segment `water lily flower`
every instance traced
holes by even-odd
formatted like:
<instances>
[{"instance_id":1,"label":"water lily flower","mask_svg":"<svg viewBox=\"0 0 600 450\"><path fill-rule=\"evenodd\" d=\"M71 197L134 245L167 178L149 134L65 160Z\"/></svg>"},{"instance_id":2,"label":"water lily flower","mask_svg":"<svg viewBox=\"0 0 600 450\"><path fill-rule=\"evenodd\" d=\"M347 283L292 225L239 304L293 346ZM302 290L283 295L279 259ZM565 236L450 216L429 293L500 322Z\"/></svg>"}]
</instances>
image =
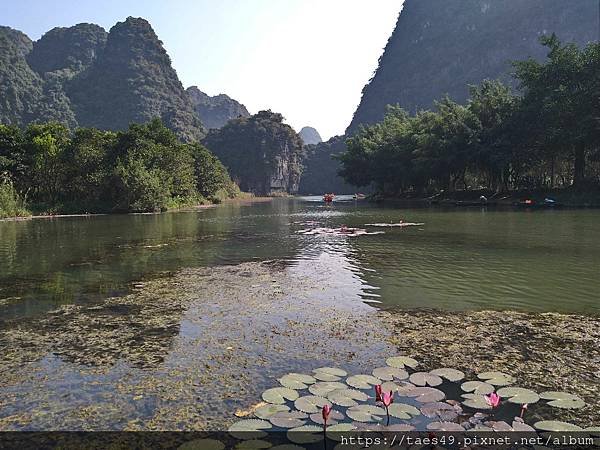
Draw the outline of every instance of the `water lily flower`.
<instances>
[{"instance_id":1,"label":"water lily flower","mask_svg":"<svg viewBox=\"0 0 600 450\"><path fill-rule=\"evenodd\" d=\"M383 393L381 397L381 401L387 409L393 402L394 395L392 390L388 393Z\"/></svg>"},{"instance_id":2,"label":"water lily flower","mask_svg":"<svg viewBox=\"0 0 600 450\"><path fill-rule=\"evenodd\" d=\"M376 402L382 402L382 387L381 385L377 385L375 386Z\"/></svg>"},{"instance_id":3,"label":"water lily flower","mask_svg":"<svg viewBox=\"0 0 600 450\"><path fill-rule=\"evenodd\" d=\"M523 404L521 408L520 418L523 418L525 412L528 408L528 404L526 403L527 404Z\"/></svg>"},{"instance_id":4,"label":"water lily flower","mask_svg":"<svg viewBox=\"0 0 600 450\"><path fill-rule=\"evenodd\" d=\"M493 408L495 408L499 406L501 398L498 394L494 392L485 396L486 403Z\"/></svg>"},{"instance_id":5,"label":"water lily flower","mask_svg":"<svg viewBox=\"0 0 600 450\"><path fill-rule=\"evenodd\" d=\"M327 421L330 415L331 411L331 407L329 404L325 404L322 408L322 416L324 423L324 429L325 429L327 425Z\"/></svg>"}]
</instances>

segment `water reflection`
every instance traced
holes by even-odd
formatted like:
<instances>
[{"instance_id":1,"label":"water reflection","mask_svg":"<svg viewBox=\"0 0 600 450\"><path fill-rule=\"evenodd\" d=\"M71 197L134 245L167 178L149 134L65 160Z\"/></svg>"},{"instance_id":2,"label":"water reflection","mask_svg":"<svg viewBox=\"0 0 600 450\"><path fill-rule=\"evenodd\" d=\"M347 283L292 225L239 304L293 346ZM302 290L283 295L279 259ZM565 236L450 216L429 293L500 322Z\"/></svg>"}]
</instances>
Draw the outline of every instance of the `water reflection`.
<instances>
[{"instance_id":1,"label":"water reflection","mask_svg":"<svg viewBox=\"0 0 600 450\"><path fill-rule=\"evenodd\" d=\"M0 318L37 315L65 304L85 304L128 292L132 283L189 267L236 264L247 261L276 260L306 271L328 267L330 284L337 286L352 286L343 292L356 295L364 302L380 302L380 307L435 308L462 310L491 308L597 314L600 310L599 288L600 246L599 211L520 211L413 209L382 208L362 202L343 201L327 207L316 197L252 203L235 203L205 210L158 215L126 215L0 223ZM363 226L367 223L398 221L425 222L423 227L385 230L384 235L353 237L299 235L298 230L309 227Z\"/></svg>"}]
</instances>

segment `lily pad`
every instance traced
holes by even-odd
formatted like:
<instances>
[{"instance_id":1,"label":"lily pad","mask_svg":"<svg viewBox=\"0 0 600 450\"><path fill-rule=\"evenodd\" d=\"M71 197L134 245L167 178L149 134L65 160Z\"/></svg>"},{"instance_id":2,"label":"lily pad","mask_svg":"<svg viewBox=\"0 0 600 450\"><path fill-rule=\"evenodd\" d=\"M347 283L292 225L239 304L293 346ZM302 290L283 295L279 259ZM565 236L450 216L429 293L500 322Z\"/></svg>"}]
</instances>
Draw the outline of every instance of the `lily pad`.
<instances>
[{"instance_id":1,"label":"lily pad","mask_svg":"<svg viewBox=\"0 0 600 450\"><path fill-rule=\"evenodd\" d=\"M317 382L309 387L309 392L316 396L325 397L329 393L333 391L338 390L346 389L348 387L344 383L338 382Z\"/></svg>"},{"instance_id":2,"label":"lily pad","mask_svg":"<svg viewBox=\"0 0 600 450\"><path fill-rule=\"evenodd\" d=\"M430 403L427 403L421 406L421 413L425 416L429 418L438 418L442 421L450 421L456 418L462 410L451 405L447 403L441 402L434 402Z\"/></svg>"},{"instance_id":3,"label":"lily pad","mask_svg":"<svg viewBox=\"0 0 600 450\"><path fill-rule=\"evenodd\" d=\"M271 429L272 427L271 423L265 420L253 419L247 419L234 423L227 431L234 437L238 439L259 439L267 436L267 433L261 430Z\"/></svg>"},{"instance_id":4,"label":"lily pad","mask_svg":"<svg viewBox=\"0 0 600 450\"><path fill-rule=\"evenodd\" d=\"M371 389L372 386L381 384L381 380L371 375L354 375L346 379L346 383L350 386L359 389Z\"/></svg>"},{"instance_id":5,"label":"lily pad","mask_svg":"<svg viewBox=\"0 0 600 450\"><path fill-rule=\"evenodd\" d=\"M438 431L451 432L462 431L466 431L460 424L453 422L444 422L440 421L438 422L433 422L427 425L427 430Z\"/></svg>"},{"instance_id":6,"label":"lily pad","mask_svg":"<svg viewBox=\"0 0 600 450\"><path fill-rule=\"evenodd\" d=\"M456 369L450 368L438 368L440 369L435 369L429 372L434 375L441 377L451 382L457 382L462 380L465 378L465 374L461 371Z\"/></svg>"},{"instance_id":7,"label":"lily pad","mask_svg":"<svg viewBox=\"0 0 600 450\"><path fill-rule=\"evenodd\" d=\"M493 431L498 432L508 432L513 431L513 428L507 423L503 421L491 421L486 423L486 425L490 427Z\"/></svg>"},{"instance_id":8,"label":"lily pad","mask_svg":"<svg viewBox=\"0 0 600 450\"><path fill-rule=\"evenodd\" d=\"M355 430L356 428L355 426L349 423L340 423L327 427L327 438L335 441L342 442L342 433L346 433Z\"/></svg>"},{"instance_id":9,"label":"lily pad","mask_svg":"<svg viewBox=\"0 0 600 450\"><path fill-rule=\"evenodd\" d=\"M327 397L333 404L345 407L357 406L357 401L367 401L369 397L365 393L358 390L352 389L339 389L328 393Z\"/></svg>"},{"instance_id":10,"label":"lily pad","mask_svg":"<svg viewBox=\"0 0 600 450\"><path fill-rule=\"evenodd\" d=\"M274 415L281 412L287 412L291 409L288 406L280 404L270 404L257 408L255 412L256 417L260 419L267 420Z\"/></svg>"},{"instance_id":11,"label":"lily pad","mask_svg":"<svg viewBox=\"0 0 600 450\"><path fill-rule=\"evenodd\" d=\"M461 389L466 392L471 392L475 394L486 395L491 393L495 391L495 388L491 384L479 381L469 381L461 384Z\"/></svg>"},{"instance_id":12,"label":"lily pad","mask_svg":"<svg viewBox=\"0 0 600 450\"><path fill-rule=\"evenodd\" d=\"M399 368L404 369L406 366L413 369L417 367L419 363L415 359L405 356L398 356L394 357L391 357L386 360L386 364L391 367Z\"/></svg>"},{"instance_id":13,"label":"lily pad","mask_svg":"<svg viewBox=\"0 0 600 450\"><path fill-rule=\"evenodd\" d=\"M291 373L284 376L278 380L282 386L291 389L298 390L307 389L308 385L316 383L316 379L313 377L308 375L293 373Z\"/></svg>"},{"instance_id":14,"label":"lily pad","mask_svg":"<svg viewBox=\"0 0 600 450\"><path fill-rule=\"evenodd\" d=\"M417 408L411 405L406 404L402 403L394 403L389 406L388 410L390 415L390 416L398 418L404 420L409 420L413 417L418 416L422 413Z\"/></svg>"},{"instance_id":15,"label":"lily pad","mask_svg":"<svg viewBox=\"0 0 600 450\"><path fill-rule=\"evenodd\" d=\"M297 409L305 413L311 414L319 412L322 408L326 404L331 406L331 404L326 398L318 396L305 396L297 399L294 404Z\"/></svg>"},{"instance_id":16,"label":"lily pad","mask_svg":"<svg viewBox=\"0 0 600 450\"><path fill-rule=\"evenodd\" d=\"M236 450L247 450L264 449L268 449L272 447L272 443L262 440L253 439L255 440L247 440L239 442L235 447Z\"/></svg>"},{"instance_id":17,"label":"lily pad","mask_svg":"<svg viewBox=\"0 0 600 450\"><path fill-rule=\"evenodd\" d=\"M220 441L213 439L196 439L185 443L178 447L178 450L221 450L225 449L225 445Z\"/></svg>"},{"instance_id":18,"label":"lily pad","mask_svg":"<svg viewBox=\"0 0 600 450\"><path fill-rule=\"evenodd\" d=\"M406 393L406 396L410 397L415 398L415 400L421 403L428 403L440 401L445 398L445 393L442 391L434 388L428 387L415 387Z\"/></svg>"},{"instance_id":19,"label":"lily pad","mask_svg":"<svg viewBox=\"0 0 600 450\"><path fill-rule=\"evenodd\" d=\"M308 417L306 414L296 411L289 412L281 412L276 414L269 419L272 424L277 427L289 429L296 428L305 425Z\"/></svg>"},{"instance_id":20,"label":"lily pad","mask_svg":"<svg viewBox=\"0 0 600 450\"><path fill-rule=\"evenodd\" d=\"M535 392L531 390L522 388L514 387L506 387L498 390L497 393L501 398L508 398L509 403L522 404L532 404L537 403L540 399L539 395Z\"/></svg>"},{"instance_id":21,"label":"lily pad","mask_svg":"<svg viewBox=\"0 0 600 450\"><path fill-rule=\"evenodd\" d=\"M444 381L439 376L426 372L416 372L409 376L409 380L410 382L417 386L424 386L428 385L433 387L441 385Z\"/></svg>"},{"instance_id":22,"label":"lily pad","mask_svg":"<svg viewBox=\"0 0 600 450\"><path fill-rule=\"evenodd\" d=\"M361 405L349 408L346 413L349 418L358 422L377 422L381 421L383 417L386 413L384 409L377 406L371 405Z\"/></svg>"},{"instance_id":23,"label":"lily pad","mask_svg":"<svg viewBox=\"0 0 600 450\"><path fill-rule=\"evenodd\" d=\"M315 373L325 373L333 376L342 377L347 376L347 372L345 370L337 368L327 367L323 367L312 370Z\"/></svg>"},{"instance_id":24,"label":"lily pad","mask_svg":"<svg viewBox=\"0 0 600 450\"><path fill-rule=\"evenodd\" d=\"M391 367L382 367L374 369L372 373L374 377L378 378L384 381L393 381L394 379L403 380L407 379L409 376L408 372L402 368L395 367Z\"/></svg>"},{"instance_id":25,"label":"lily pad","mask_svg":"<svg viewBox=\"0 0 600 450\"><path fill-rule=\"evenodd\" d=\"M298 392L295 390L283 387L269 389L262 394L262 398L265 402L273 404L285 404L286 400L295 401L299 396Z\"/></svg>"},{"instance_id":26,"label":"lily pad","mask_svg":"<svg viewBox=\"0 0 600 450\"><path fill-rule=\"evenodd\" d=\"M271 448L270 450L305 450L305 448L292 444L282 444Z\"/></svg>"},{"instance_id":27,"label":"lily pad","mask_svg":"<svg viewBox=\"0 0 600 450\"><path fill-rule=\"evenodd\" d=\"M548 405L559 408L564 409L579 409L585 406L585 402L581 398L576 395L565 392L549 391L540 393L540 398L545 400L549 400Z\"/></svg>"},{"instance_id":28,"label":"lily pad","mask_svg":"<svg viewBox=\"0 0 600 450\"><path fill-rule=\"evenodd\" d=\"M466 406L474 409L487 410L493 409L487 402L485 395L470 393L468 394L464 394L461 396L465 399L462 403Z\"/></svg>"},{"instance_id":29,"label":"lily pad","mask_svg":"<svg viewBox=\"0 0 600 450\"><path fill-rule=\"evenodd\" d=\"M534 424L535 428L541 431L556 432L561 432L582 431L582 428L576 425L565 422L559 421L539 421Z\"/></svg>"},{"instance_id":30,"label":"lily pad","mask_svg":"<svg viewBox=\"0 0 600 450\"><path fill-rule=\"evenodd\" d=\"M535 432L534 428L522 422L515 420L512 424L512 429L517 432Z\"/></svg>"},{"instance_id":31,"label":"lily pad","mask_svg":"<svg viewBox=\"0 0 600 450\"><path fill-rule=\"evenodd\" d=\"M288 440L295 443L300 444L310 444L318 442L323 439L323 431L321 427L314 425L305 425L300 427L288 430L287 435Z\"/></svg>"},{"instance_id":32,"label":"lily pad","mask_svg":"<svg viewBox=\"0 0 600 450\"><path fill-rule=\"evenodd\" d=\"M515 382L515 378L503 372L492 371L490 372L486 372L478 374L477 377L481 380L483 380L489 384L496 386L505 386L513 384Z\"/></svg>"},{"instance_id":33,"label":"lily pad","mask_svg":"<svg viewBox=\"0 0 600 450\"><path fill-rule=\"evenodd\" d=\"M336 410L331 410L328 420L328 426L337 424L341 420L345 418L344 414ZM310 414L310 418L312 422L322 425L325 424L321 413Z\"/></svg>"}]
</instances>

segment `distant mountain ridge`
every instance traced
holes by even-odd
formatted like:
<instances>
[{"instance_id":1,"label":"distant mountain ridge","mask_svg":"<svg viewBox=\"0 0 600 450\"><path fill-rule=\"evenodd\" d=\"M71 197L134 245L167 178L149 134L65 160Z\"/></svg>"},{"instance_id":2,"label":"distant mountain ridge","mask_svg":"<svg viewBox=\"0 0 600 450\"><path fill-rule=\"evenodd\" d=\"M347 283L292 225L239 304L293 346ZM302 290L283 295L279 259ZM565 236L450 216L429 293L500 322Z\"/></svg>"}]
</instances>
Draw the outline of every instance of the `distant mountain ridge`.
<instances>
[{"instance_id":1,"label":"distant mountain ridge","mask_svg":"<svg viewBox=\"0 0 600 450\"><path fill-rule=\"evenodd\" d=\"M171 63L169 56L149 23L145 19L129 17L123 22L119 22L107 33L103 28L93 24L80 24L66 28L53 28L34 43L25 34L7 27L0 27L0 122L21 125L36 121L40 122L54 120L64 123L70 127L81 126L112 130L124 129L132 122L143 123L157 116L182 139L188 141L203 138L205 130Z\"/></svg>"},{"instance_id":2,"label":"distant mountain ridge","mask_svg":"<svg viewBox=\"0 0 600 450\"><path fill-rule=\"evenodd\" d=\"M541 35L555 33L564 42L574 42L581 45L598 39L599 25L598 0L406 0L394 31L387 44L374 77L364 88L360 104L347 131L349 133L355 132L360 124L369 124L382 120L387 104L398 104L410 112L431 108L434 101L447 94L455 101L462 102L468 97L468 84L477 84L486 79L500 79L511 82L511 61L533 57L539 60L546 56L546 49L539 44Z\"/></svg>"},{"instance_id":3,"label":"distant mountain ridge","mask_svg":"<svg viewBox=\"0 0 600 450\"><path fill-rule=\"evenodd\" d=\"M224 126L228 121L233 119L250 117L250 114L244 105L224 94L220 94L212 97L203 92L196 86L192 86L185 89L188 95L196 112L204 125L209 129L218 129Z\"/></svg>"}]
</instances>

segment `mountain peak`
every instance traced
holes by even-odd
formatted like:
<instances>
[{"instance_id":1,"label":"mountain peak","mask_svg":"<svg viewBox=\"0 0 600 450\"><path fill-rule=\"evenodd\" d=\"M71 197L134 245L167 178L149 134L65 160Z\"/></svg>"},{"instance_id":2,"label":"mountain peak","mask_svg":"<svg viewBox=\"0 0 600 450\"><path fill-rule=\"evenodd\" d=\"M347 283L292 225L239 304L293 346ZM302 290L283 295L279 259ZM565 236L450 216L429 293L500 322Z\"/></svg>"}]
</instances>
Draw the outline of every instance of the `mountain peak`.
<instances>
[{"instance_id":1,"label":"mountain peak","mask_svg":"<svg viewBox=\"0 0 600 450\"><path fill-rule=\"evenodd\" d=\"M302 140L305 145L316 145L323 142L321 137L318 131L314 127L304 126L299 133Z\"/></svg>"},{"instance_id":2,"label":"mountain peak","mask_svg":"<svg viewBox=\"0 0 600 450\"><path fill-rule=\"evenodd\" d=\"M196 86L189 86L186 91L193 105L196 112L205 126L210 129L217 129L222 127L230 120L240 117L249 117L250 115L248 111L244 105L224 94L220 94L212 97L203 92Z\"/></svg>"}]
</instances>

